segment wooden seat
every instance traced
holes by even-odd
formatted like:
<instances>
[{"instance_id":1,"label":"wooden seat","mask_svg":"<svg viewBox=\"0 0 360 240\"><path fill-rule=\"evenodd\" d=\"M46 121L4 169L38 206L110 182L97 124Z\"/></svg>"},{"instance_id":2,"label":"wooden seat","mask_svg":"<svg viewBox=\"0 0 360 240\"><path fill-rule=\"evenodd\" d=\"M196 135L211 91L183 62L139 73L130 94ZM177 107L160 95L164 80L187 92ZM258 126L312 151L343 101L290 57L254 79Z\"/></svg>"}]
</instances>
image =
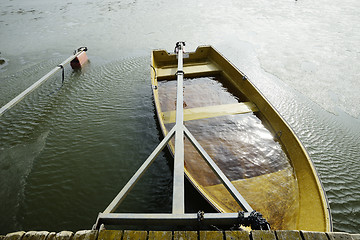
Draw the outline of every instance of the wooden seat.
<instances>
[{"instance_id":1,"label":"wooden seat","mask_svg":"<svg viewBox=\"0 0 360 240\"><path fill-rule=\"evenodd\" d=\"M220 70L215 64L206 62L205 63L195 64L185 64L183 68L186 77L214 74L220 72ZM157 77L159 81L167 79L171 79L176 78L177 66L169 66L171 67L167 67L159 68L157 71Z\"/></svg>"},{"instance_id":2,"label":"wooden seat","mask_svg":"<svg viewBox=\"0 0 360 240\"><path fill-rule=\"evenodd\" d=\"M241 114L258 111L258 110L255 104L251 102L242 102L240 103L219 105L203 107L187 109L184 109L184 121L194 120L215 117L229 115ZM175 123L176 113L175 111L169 111L167 112L162 112L162 116L165 124L170 123Z\"/></svg>"}]
</instances>

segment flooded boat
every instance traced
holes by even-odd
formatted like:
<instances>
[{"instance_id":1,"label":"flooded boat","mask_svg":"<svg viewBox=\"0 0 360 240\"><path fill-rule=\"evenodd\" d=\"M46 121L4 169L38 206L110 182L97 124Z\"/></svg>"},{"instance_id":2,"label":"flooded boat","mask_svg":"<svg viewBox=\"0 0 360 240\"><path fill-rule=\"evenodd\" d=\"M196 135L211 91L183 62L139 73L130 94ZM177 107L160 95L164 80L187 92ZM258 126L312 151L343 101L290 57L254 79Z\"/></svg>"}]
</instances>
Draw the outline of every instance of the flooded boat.
<instances>
[{"instance_id":1,"label":"flooded boat","mask_svg":"<svg viewBox=\"0 0 360 240\"><path fill-rule=\"evenodd\" d=\"M270 224L272 229L296 229L316 231L332 231L332 226L329 205L323 188L313 164L308 154L297 136L282 117L256 87L251 83L247 77L211 46L202 46L197 48L195 52L189 53L183 60L183 119L185 125L216 164L251 206L255 210L261 213ZM178 71L177 61L177 54L171 54L164 50L153 50L152 55L152 71L151 76L153 93L157 114L163 135L166 136L175 124L177 91L176 75ZM226 213L237 212L243 210L189 140L185 138L184 147L184 169L186 177L199 192L217 211ZM175 150L174 139L167 144L173 154Z\"/></svg>"}]
</instances>

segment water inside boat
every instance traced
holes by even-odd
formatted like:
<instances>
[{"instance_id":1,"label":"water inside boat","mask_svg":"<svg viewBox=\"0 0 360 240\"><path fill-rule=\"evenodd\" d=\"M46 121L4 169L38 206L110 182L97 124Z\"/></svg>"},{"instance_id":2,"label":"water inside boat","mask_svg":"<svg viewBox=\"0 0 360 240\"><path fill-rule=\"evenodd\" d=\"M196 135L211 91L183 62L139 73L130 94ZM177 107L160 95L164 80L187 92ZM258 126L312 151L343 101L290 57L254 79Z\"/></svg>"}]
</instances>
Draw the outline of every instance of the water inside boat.
<instances>
[{"instance_id":1,"label":"water inside boat","mask_svg":"<svg viewBox=\"0 0 360 240\"><path fill-rule=\"evenodd\" d=\"M224 77L219 75L210 77L184 78L184 113L185 125L251 206L255 210L262 213L271 225L272 229L296 229L296 216L299 210L299 193L295 174L286 154L274 137L273 133L265 127L266 123L261 120L261 116L256 112L256 106L251 105L243 94L228 83ZM210 202L216 208L222 212L236 212L242 210L189 141L185 138L185 170L188 178L190 178L194 185ZM174 125L176 102L176 88L177 84L175 80L164 80L158 82L158 87L161 109L166 129L170 130ZM170 147L173 148L174 140L173 141Z\"/></svg>"}]
</instances>

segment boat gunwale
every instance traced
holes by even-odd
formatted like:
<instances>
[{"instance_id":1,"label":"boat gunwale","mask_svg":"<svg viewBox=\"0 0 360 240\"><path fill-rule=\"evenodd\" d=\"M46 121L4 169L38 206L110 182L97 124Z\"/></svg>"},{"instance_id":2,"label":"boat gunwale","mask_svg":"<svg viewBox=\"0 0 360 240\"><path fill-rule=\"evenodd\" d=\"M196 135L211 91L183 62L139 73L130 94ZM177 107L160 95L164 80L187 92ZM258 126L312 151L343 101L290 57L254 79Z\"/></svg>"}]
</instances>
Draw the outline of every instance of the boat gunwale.
<instances>
[{"instance_id":1,"label":"boat gunwale","mask_svg":"<svg viewBox=\"0 0 360 240\"><path fill-rule=\"evenodd\" d=\"M225 60L236 70L242 75L246 78L246 79L256 90L273 110L280 118L291 132L292 134L299 143L299 146L303 149L303 153L305 154L311 168L316 181L318 186L320 185L322 191L320 192L321 198L323 202L326 206L326 210L325 215L328 222L326 229L328 231L333 231L333 225L330 206L326 193L325 189L320 178L320 176L318 172L315 167L315 165L308 152L305 146L301 140L293 129L287 121L277 109L266 97L258 87L247 77L245 73L244 73L233 64L232 63L232 62L213 47L209 45L207 46L211 48ZM262 112L259 108L259 113L263 114L262 113ZM293 164L291 160L291 164Z\"/></svg>"},{"instance_id":2,"label":"boat gunwale","mask_svg":"<svg viewBox=\"0 0 360 240\"><path fill-rule=\"evenodd\" d=\"M207 45L208 46L199 46L194 53L195 54L202 48L208 49L206 61L202 58L201 63L210 62L215 64L219 63L210 56L214 53L219 55L218 56L228 63L231 68L243 76L243 79L247 81L251 86L271 109L274 114L276 114L281 121L292 135L300 148L305 157L312 172L313 179L315 180L325 216L326 231L332 231L332 220L329 202L327 198L325 190L315 166L306 149L306 148L298 136L285 119L269 100L265 96L257 86L252 83L248 77L224 56L211 46ZM164 137L168 132L162 119L161 112L162 114L158 93L156 72L157 66L155 63L154 52L159 51L163 51L167 53L169 58L176 58L176 54L169 54L164 50L154 50L151 55L152 59L151 58L153 69L151 76L152 86L153 92L157 115ZM206 194L197 182L185 168L185 175L199 192L216 210L223 212L224 210L217 204L206 197ZM226 78L235 81L232 77L219 66ZM273 128L261 109L257 106L260 112L268 123L269 127ZM171 154L173 154L174 148L170 142L168 145ZM196 62L196 58L189 63L184 62L184 65ZM285 149L283 149L288 155L287 149L284 143L282 143ZM292 159L290 162L296 172ZM161 67L165 66L164 62ZM167 61L171 63L171 60ZM175 64L171 65L175 67Z\"/></svg>"}]
</instances>

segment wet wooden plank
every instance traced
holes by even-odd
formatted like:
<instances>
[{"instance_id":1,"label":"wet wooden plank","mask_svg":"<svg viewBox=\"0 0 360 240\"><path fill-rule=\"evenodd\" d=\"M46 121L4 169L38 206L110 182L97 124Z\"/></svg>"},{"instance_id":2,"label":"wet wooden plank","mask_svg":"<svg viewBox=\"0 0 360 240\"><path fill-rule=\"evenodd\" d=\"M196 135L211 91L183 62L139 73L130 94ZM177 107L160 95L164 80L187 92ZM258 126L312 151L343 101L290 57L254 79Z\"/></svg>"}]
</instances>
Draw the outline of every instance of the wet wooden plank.
<instances>
[{"instance_id":1,"label":"wet wooden plank","mask_svg":"<svg viewBox=\"0 0 360 240\"><path fill-rule=\"evenodd\" d=\"M302 235L304 240L328 240L328 239L327 235L323 232L319 232L305 231L301 231L301 235Z\"/></svg>"},{"instance_id":2,"label":"wet wooden plank","mask_svg":"<svg viewBox=\"0 0 360 240\"><path fill-rule=\"evenodd\" d=\"M49 234L49 232L47 231L28 231L30 232L26 232L24 236L23 235L22 240L45 240Z\"/></svg>"},{"instance_id":3,"label":"wet wooden plank","mask_svg":"<svg viewBox=\"0 0 360 240\"><path fill-rule=\"evenodd\" d=\"M25 234L25 232L23 231L17 231L19 232L9 233L7 234L4 239L7 240L21 240L21 239Z\"/></svg>"},{"instance_id":4,"label":"wet wooden plank","mask_svg":"<svg viewBox=\"0 0 360 240\"><path fill-rule=\"evenodd\" d=\"M250 233L246 231L225 231L225 236L226 240L250 240Z\"/></svg>"},{"instance_id":5,"label":"wet wooden plank","mask_svg":"<svg viewBox=\"0 0 360 240\"><path fill-rule=\"evenodd\" d=\"M56 232L50 232L47 237L46 240L55 240L56 234Z\"/></svg>"},{"instance_id":6,"label":"wet wooden plank","mask_svg":"<svg viewBox=\"0 0 360 240\"><path fill-rule=\"evenodd\" d=\"M56 234L56 240L71 240L73 238L74 234L73 232L69 231L62 231Z\"/></svg>"},{"instance_id":7,"label":"wet wooden plank","mask_svg":"<svg viewBox=\"0 0 360 240\"><path fill-rule=\"evenodd\" d=\"M338 232L328 232L330 233L326 233L329 239L330 240L353 240L352 236L348 233Z\"/></svg>"},{"instance_id":8,"label":"wet wooden plank","mask_svg":"<svg viewBox=\"0 0 360 240\"><path fill-rule=\"evenodd\" d=\"M184 109L184 121L194 120L208 118L223 116L228 115L232 115L241 114L258 111L257 107L253 103L249 102L241 102L243 103L227 104L219 105L203 107L193 108ZM165 124L175 122L176 115L176 111L169 111L167 112L163 112L162 114Z\"/></svg>"},{"instance_id":9,"label":"wet wooden plank","mask_svg":"<svg viewBox=\"0 0 360 240\"><path fill-rule=\"evenodd\" d=\"M174 231L174 240L197 240L198 238L198 233L195 231Z\"/></svg>"},{"instance_id":10,"label":"wet wooden plank","mask_svg":"<svg viewBox=\"0 0 360 240\"><path fill-rule=\"evenodd\" d=\"M70 231L60 231L62 232L54 233L49 233L49 234L46 240L71 240L74 235L74 233Z\"/></svg>"},{"instance_id":11,"label":"wet wooden plank","mask_svg":"<svg viewBox=\"0 0 360 240\"><path fill-rule=\"evenodd\" d=\"M175 240L198 240L198 232L194 231L151 231L148 233L145 231L133 231L127 230L123 231L115 230L102 230L99 232L95 230L83 230L75 233L68 231L63 231L58 233L43 231L31 231L27 232L21 231L7 234L6 236L0 236L0 240L119 240L126 239L151 240L156 239L171 240L172 238ZM328 232L330 233L318 232L289 230L265 231L255 230L250 233L243 231L199 231L199 239L217 239L221 240L225 238L227 240L308 240L360 240L360 234L352 234L341 232Z\"/></svg>"},{"instance_id":12,"label":"wet wooden plank","mask_svg":"<svg viewBox=\"0 0 360 240\"><path fill-rule=\"evenodd\" d=\"M200 238L198 239L203 240L207 239L218 240L223 240L223 238L224 236L222 231L200 231Z\"/></svg>"},{"instance_id":13,"label":"wet wooden plank","mask_svg":"<svg viewBox=\"0 0 360 240\"><path fill-rule=\"evenodd\" d=\"M123 231L117 230L101 230L99 233L97 240L121 240L123 235Z\"/></svg>"},{"instance_id":14,"label":"wet wooden plank","mask_svg":"<svg viewBox=\"0 0 360 240\"><path fill-rule=\"evenodd\" d=\"M360 240L360 234L351 234L351 235L353 239L354 240Z\"/></svg>"},{"instance_id":15,"label":"wet wooden plank","mask_svg":"<svg viewBox=\"0 0 360 240\"><path fill-rule=\"evenodd\" d=\"M123 234L123 240L146 240L147 238L147 232L145 231L135 231L125 230Z\"/></svg>"},{"instance_id":16,"label":"wet wooden plank","mask_svg":"<svg viewBox=\"0 0 360 240\"><path fill-rule=\"evenodd\" d=\"M149 233L148 240L172 240L172 232L170 231L150 231Z\"/></svg>"},{"instance_id":17,"label":"wet wooden plank","mask_svg":"<svg viewBox=\"0 0 360 240\"><path fill-rule=\"evenodd\" d=\"M276 231L276 236L278 240L302 240L301 236L299 231L291 230L280 230Z\"/></svg>"},{"instance_id":18,"label":"wet wooden plank","mask_svg":"<svg viewBox=\"0 0 360 240\"><path fill-rule=\"evenodd\" d=\"M96 230L81 230L83 231L79 231L74 234L73 239L74 240L95 240L97 239L98 231Z\"/></svg>"},{"instance_id":19,"label":"wet wooden plank","mask_svg":"<svg viewBox=\"0 0 360 240\"><path fill-rule=\"evenodd\" d=\"M253 240L276 240L275 232L273 231L256 230L252 230L254 231L251 231L251 236Z\"/></svg>"},{"instance_id":20,"label":"wet wooden plank","mask_svg":"<svg viewBox=\"0 0 360 240\"><path fill-rule=\"evenodd\" d=\"M215 64L206 62L204 64L190 65L184 64L183 69L184 72L186 77L194 75L201 73L201 75L206 75L219 72L220 70ZM170 67L162 68L158 68L157 71L157 76L158 80L169 78L175 78L177 70L178 70L177 66L172 66Z\"/></svg>"}]
</instances>

